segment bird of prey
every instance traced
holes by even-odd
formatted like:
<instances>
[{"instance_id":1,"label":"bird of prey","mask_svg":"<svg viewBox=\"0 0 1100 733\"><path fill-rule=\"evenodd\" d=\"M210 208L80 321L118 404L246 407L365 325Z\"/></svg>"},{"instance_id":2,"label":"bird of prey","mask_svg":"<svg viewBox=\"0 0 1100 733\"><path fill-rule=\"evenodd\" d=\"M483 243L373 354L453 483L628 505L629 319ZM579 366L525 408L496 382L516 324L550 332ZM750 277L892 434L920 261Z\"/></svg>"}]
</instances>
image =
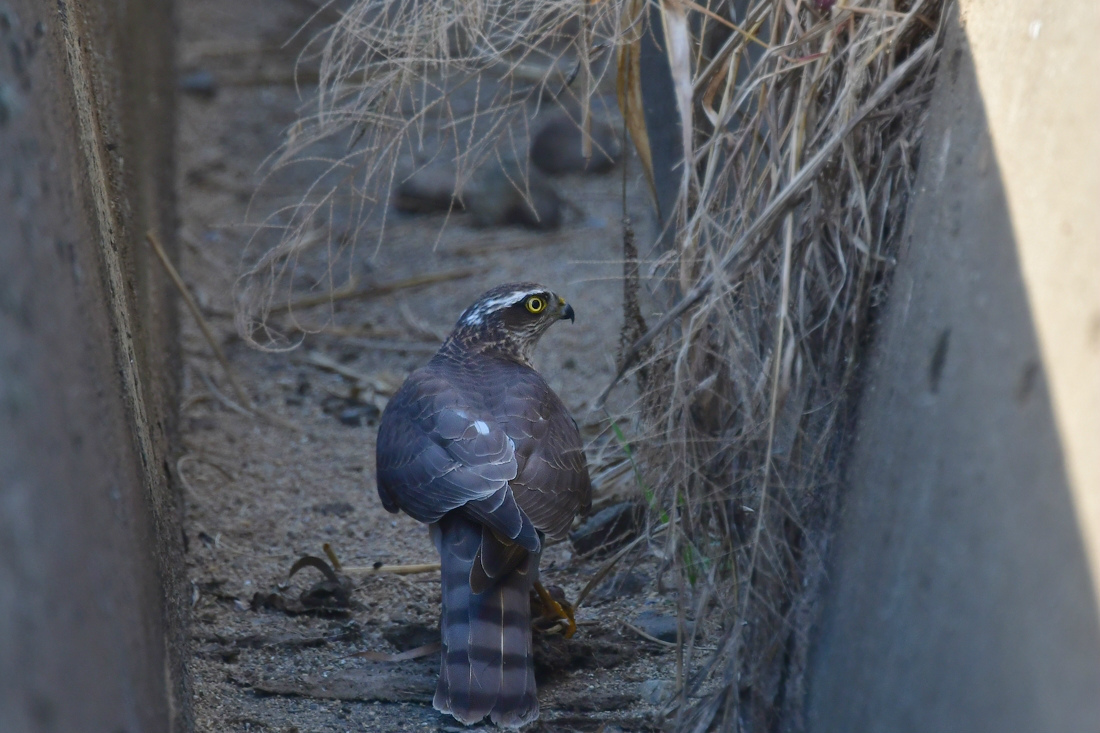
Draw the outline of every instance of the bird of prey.
<instances>
[{"instance_id":1,"label":"bird of prey","mask_svg":"<svg viewBox=\"0 0 1100 733\"><path fill-rule=\"evenodd\" d=\"M573 308L543 285L517 282L489 290L463 312L451 334L427 365L412 373L387 405L381 420L377 443L377 492L389 512L403 511L428 525L441 558L442 602L441 623L442 663L433 706L468 725L487 717L502 727L519 727L539 717L532 654L530 590L536 590L544 603L561 610L538 582L538 565L545 540L564 537L577 513L590 508L591 485L579 430L564 404L530 363L530 353L541 336L555 321L574 318Z\"/></svg>"}]
</instances>

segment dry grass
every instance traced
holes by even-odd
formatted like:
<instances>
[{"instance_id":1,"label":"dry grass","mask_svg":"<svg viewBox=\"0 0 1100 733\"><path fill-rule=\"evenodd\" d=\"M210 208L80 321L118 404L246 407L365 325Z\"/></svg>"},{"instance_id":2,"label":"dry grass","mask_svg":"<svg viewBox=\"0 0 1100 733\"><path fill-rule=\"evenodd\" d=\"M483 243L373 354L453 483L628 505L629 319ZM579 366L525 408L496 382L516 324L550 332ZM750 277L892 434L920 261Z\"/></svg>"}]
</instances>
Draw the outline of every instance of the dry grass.
<instances>
[{"instance_id":1,"label":"dry grass","mask_svg":"<svg viewBox=\"0 0 1100 733\"><path fill-rule=\"evenodd\" d=\"M640 269L632 265L632 242L623 257L662 304L664 316L646 326L631 296L621 376L634 372L641 384L637 454L654 514L666 518L669 530L653 541L679 576L682 612L707 639L684 639L678 667L681 694L668 710L676 730L799 730L807 626L837 487L858 369L875 307L882 301L900 242L938 50L944 0L873 0L845 5L801 0L746 2L667 0L660 6L683 130L680 176L674 242L668 249L642 253ZM343 155L323 158L325 173L302 203L278 214L282 241L260 258L248 281L246 332L287 299L296 259L321 237L335 207L346 206L354 223L384 230L385 202L400 176L398 157L410 148L425 164L440 158L456 162L460 179L488 157L524 155L513 134L535 100L565 92L586 101L607 74L616 75L626 123L645 163L649 152L638 107L637 57L644 0L356 1L320 43L321 94L288 140L281 162L300 160L324 140L343 139ZM454 89L474 86L473 106L457 108ZM619 64L601 64L595 56L614 46Z\"/></svg>"},{"instance_id":2,"label":"dry grass","mask_svg":"<svg viewBox=\"0 0 1100 733\"><path fill-rule=\"evenodd\" d=\"M578 107L578 123L589 126L594 89L612 84L607 77L618 16L617 3L582 3L575 0L353 0L325 3L319 13L340 5L339 20L303 52L305 66L319 65L321 83L270 166L275 174L284 166L309 165L318 171L315 185L297 201L266 217L259 229L278 238L273 246L261 235L253 240L260 251L240 284L238 329L257 345L275 348L288 345L284 335L271 330L267 316L293 299L295 268L319 251L329 268L322 281L313 284L313 291L335 290L345 284L352 250L359 240L372 238L375 248L383 242L389 202L396 187L415 170L443 160L456 166L458 187L466 186L474 172L488 161L527 160L527 125L533 107L570 101ZM415 160L413 169L401 161Z\"/></svg>"},{"instance_id":3,"label":"dry grass","mask_svg":"<svg viewBox=\"0 0 1100 733\"><path fill-rule=\"evenodd\" d=\"M824 12L804 2L759 2L712 57L672 66L677 87L691 98L678 109L695 133L682 144L693 165L683 171L675 244L653 271L670 295L665 315L625 351L624 368L644 360L647 483L656 489L656 502L673 522L665 553L680 571L682 607L696 626L718 637L716 653L698 654L689 638L679 664L681 695L671 711L678 730L800 730L807 630L848 430L853 388L873 309L883 298L901 235L935 63L942 3L879 1ZM686 25L665 19L666 33L686 33ZM700 46L691 34L681 43L694 51Z\"/></svg>"}]
</instances>

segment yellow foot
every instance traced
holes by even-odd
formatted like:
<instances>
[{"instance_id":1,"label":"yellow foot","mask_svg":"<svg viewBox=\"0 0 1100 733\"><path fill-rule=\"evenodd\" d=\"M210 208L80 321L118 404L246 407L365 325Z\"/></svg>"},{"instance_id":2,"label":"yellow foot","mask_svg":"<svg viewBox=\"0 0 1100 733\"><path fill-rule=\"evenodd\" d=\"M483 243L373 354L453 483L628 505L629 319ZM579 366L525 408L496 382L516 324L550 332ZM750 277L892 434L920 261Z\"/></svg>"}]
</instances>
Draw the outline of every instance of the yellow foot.
<instances>
[{"instance_id":1,"label":"yellow foot","mask_svg":"<svg viewBox=\"0 0 1100 733\"><path fill-rule=\"evenodd\" d=\"M555 622L554 626L561 626L564 621L565 628L562 634L569 639L576 631L576 624L572 605L565 599L563 593L560 602L539 582L534 582L534 589L537 594L541 606L540 611L541 618Z\"/></svg>"}]
</instances>

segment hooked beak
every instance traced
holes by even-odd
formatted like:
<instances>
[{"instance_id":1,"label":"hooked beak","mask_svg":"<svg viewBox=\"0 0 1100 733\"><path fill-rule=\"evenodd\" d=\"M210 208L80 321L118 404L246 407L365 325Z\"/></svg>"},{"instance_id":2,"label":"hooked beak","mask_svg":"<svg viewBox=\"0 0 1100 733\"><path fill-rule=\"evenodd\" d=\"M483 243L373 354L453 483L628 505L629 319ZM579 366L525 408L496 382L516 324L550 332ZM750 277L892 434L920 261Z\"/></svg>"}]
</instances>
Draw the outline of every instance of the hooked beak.
<instances>
[{"instance_id":1,"label":"hooked beak","mask_svg":"<svg viewBox=\"0 0 1100 733\"><path fill-rule=\"evenodd\" d=\"M575 313L571 305L563 302L563 307L561 313L560 319L563 320L567 319L571 321L571 322L575 322Z\"/></svg>"}]
</instances>

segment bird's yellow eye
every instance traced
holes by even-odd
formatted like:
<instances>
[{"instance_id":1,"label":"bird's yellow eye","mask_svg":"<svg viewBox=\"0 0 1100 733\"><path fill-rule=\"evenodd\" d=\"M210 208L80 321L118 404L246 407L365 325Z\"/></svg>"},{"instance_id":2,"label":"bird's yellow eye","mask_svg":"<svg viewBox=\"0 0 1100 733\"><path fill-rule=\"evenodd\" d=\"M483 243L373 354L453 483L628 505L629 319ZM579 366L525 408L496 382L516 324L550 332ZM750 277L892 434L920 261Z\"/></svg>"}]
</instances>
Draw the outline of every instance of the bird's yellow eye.
<instances>
[{"instance_id":1,"label":"bird's yellow eye","mask_svg":"<svg viewBox=\"0 0 1100 733\"><path fill-rule=\"evenodd\" d=\"M537 314L545 310L547 303L545 299L539 296L532 296L526 300L525 306L530 313Z\"/></svg>"}]
</instances>

